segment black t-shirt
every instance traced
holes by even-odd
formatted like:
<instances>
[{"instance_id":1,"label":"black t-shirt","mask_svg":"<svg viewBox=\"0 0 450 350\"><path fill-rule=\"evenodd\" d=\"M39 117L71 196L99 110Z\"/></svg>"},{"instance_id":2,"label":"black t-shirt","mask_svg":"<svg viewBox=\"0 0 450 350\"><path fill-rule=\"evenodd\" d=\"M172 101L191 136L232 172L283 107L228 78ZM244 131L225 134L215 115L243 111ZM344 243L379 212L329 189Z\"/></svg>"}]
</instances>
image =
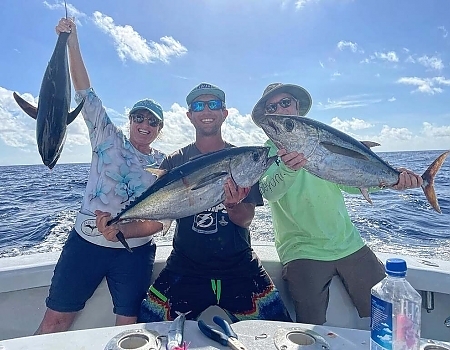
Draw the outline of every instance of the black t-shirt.
<instances>
[{"instance_id":1,"label":"black t-shirt","mask_svg":"<svg viewBox=\"0 0 450 350\"><path fill-rule=\"evenodd\" d=\"M212 279L218 279L236 276L252 276L262 271L262 265L251 247L249 230L233 223L228 216L225 206L221 203L216 206L195 215L176 220L176 227L173 242L173 249L167 261L166 269L184 275L190 275ZM194 144L190 144L167 157L161 164L160 169L170 170L187 162L192 158L202 154ZM263 206L263 202L257 183L252 187L250 193L242 202L253 203ZM235 147L227 143L226 147Z\"/></svg>"}]
</instances>

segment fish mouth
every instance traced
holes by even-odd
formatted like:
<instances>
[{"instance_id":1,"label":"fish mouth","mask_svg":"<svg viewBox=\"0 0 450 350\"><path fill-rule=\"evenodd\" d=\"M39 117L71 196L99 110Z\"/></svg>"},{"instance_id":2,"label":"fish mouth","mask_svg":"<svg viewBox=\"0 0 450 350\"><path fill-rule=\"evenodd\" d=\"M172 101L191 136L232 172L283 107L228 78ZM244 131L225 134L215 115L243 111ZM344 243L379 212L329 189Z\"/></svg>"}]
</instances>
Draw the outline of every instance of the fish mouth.
<instances>
[{"instance_id":1,"label":"fish mouth","mask_svg":"<svg viewBox=\"0 0 450 350\"><path fill-rule=\"evenodd\" d=\"M264 123L262 126L265 132L267 130L269 132L271 128L275 133L275 134L279 134L280 130L278 126L271 120L267 120L267 124L264 125Z\"/></svg>"},{"instance_id":2,"label":"fish mouth","mask_svg":"<svg viewBox=\"0 0 450 350\"><path fill-rule=\"evenodd\" d=\"M275 162L277 161L278 157L277 155L273 155L275 156L268 157L266 163L269 167L270 166Z\"/></svg>"}]
</instances>

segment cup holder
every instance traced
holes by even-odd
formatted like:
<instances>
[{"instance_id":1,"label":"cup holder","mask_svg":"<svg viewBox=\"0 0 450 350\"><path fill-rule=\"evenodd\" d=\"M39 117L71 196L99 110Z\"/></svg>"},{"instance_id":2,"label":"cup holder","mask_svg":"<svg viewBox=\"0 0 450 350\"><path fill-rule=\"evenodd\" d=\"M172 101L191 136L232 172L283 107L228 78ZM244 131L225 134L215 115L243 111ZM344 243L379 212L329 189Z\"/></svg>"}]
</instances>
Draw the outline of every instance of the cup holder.
<instances>
[{"instance_id":1,"label":"cup holder","mask_svg":"<svg viewBox=\"0 0 450 350\"><path fill-rule=\"evenodd\" d=\"M118 341L118 344L119 348L128 350L139 349L149 344L151 342L150 341L149 337L143 334L135 333L137 334L130 334L125 336Z\"/></svg>"},{"instance_id":2,"label":"cup holder","mask_svg":"<svg viewBox=\"0 0 450 350\"><path fill-rule=\"evenodd\" d=\"M297 331L293 332L289 332L286 336L287 339L293 343L299 345L312 345L315 343L315 339L311 336L303 332L300 332Z\"/></svg>"},{"instance_id":3,"label":"cup holder","mask_svg":"<svg viewBox=\"0 0 450 350\"><path fill-rule=\"evenodd\" d=\"M122 332L118 334L109 341L104 350L158 350L160 346L159 334L155 332L142 329L137 329L133 330L129 330Z\"/></svg>"},{"instance_id":4,"label":"cup holder","mask_svg":"<svg viewBox=\"0 0 450 350\"><path fill-rule=\"evenodd\" d=\"M307 329L299 328L288 328L286 329L278 329L274 336L274 341L275 345L278 350L330 350L330 346L327 342L322 336L315 332Z\"/></svg>"}]
</instances>

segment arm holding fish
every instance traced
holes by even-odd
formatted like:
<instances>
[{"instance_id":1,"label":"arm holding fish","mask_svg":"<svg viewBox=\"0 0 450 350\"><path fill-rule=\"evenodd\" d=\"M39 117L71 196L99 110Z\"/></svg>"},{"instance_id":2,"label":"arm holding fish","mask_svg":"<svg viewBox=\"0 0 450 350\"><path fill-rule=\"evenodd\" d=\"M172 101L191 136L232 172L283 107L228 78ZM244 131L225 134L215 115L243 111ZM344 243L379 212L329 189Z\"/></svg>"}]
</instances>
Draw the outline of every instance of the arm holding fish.
<instances>
[{"instance_id":1,"label":"arm holding fish","mask_svg":"<svg viewBox=\"0 0 450 350\"><path fill-rule=\"evenodd\" d=\"M95 210L96 218L96 223L98 231L109 241L117 242L118 240L116 236L119 231L121 231L126 239L131 238L147 237L161 231L163 227L162 224L156 221L144 220L146 221L134 221L126 223L119 223L107 226L107 224L112 218L111 213Z\"/></svg>"},{"instance_id":2,"label":"arm holding fish","mask_svg":"<svg viewBox=\"0 0 450 350\"><path fill-rule=\"evenodd\" d=\"M104 107L101 101L95 93L91 86L89 76L82 57L77 34L77 28L73 19L61 18L56 28L57 33L65 32L70 33L67 44L69 56L69 65L70 73L74 87L76 91L75 100L78 104L84 99L84 105L82 111L83 116L89 131L89 136L91 143L93 149L112 133L117 133L118 131L107 115Z\"/></svg>"},{"instance_id":3,"label":"arm holding fish","mask_svg":"<svg viewBox=\"0 0 450 350\"><path fill-rule=\"evenodd\" d=\"M70 33L67 44L68 48L69 56L69 64L71 75L72 80L75 90L87 90L90 86L90 82L88 74L82 58L77 35L77 30L75 22L70 18L61 18L56 28L57 35L64 32Z\"/></svg>"},{"instance_id":4,"label":"arm holding fish","mask_svg":"<svg viewBox=\"0 0 450 350\"><path fill-rule=\"evenodd\" d=\"M396 169L401 172L399 175L399 179L398 183L391 187L394 189L397 190L401 190L414 188L421 187L423 183L423 180L421 176L405 168Z\"/></svg>"},{"instance_id":5,"label":"arm holding fish","mask_svg":"<svg viewBox=\"0 0 450 350\"><path fill-rule=\"evenodd\" d=\"M255 212L255 204L242 202L246 198L250 192L251 188L250 187L244 188L237 186L232 179L228 179L224 186L225 196L226 197L223 203L225 206L229 217L231 221L237 225L245 228L249 227L253 219Z\"/></svg>"},{"instance_id":6,"label":"arm holding fish","mask_svg":"<svg viewBox=\"0 0 450 350\"><path fill-rule=\"evenodd\" d=\"M396 169L400 172L397 184L396 184L391 187L385 187L387 188L391 188L395 190L401 190L410 189L414 188L421 187L423 183L423 180L421 176L416 174L410 170L403 168ZM359 194L360 190L359 188L341 185L337 185L340 189L350 194ZM371 187L367 189L369 193L372 193L384 189L380 187Z\"/></svg>"}]
</instances>

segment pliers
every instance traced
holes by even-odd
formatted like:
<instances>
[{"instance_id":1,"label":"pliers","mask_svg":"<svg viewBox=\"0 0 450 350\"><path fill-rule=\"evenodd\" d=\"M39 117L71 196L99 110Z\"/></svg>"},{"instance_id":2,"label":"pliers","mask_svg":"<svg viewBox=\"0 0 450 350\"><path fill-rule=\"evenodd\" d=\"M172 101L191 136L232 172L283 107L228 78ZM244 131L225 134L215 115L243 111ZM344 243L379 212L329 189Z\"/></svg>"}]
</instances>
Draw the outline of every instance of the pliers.
<instances>
[{"instance_id":1,"label":"pliers","mask_svg":"<svg viewBox=\"0 0 450 350\"><path fill-rule=\"evenodd\" d=\"M248 350L238 339L237 335L232 329L230 325L227 321L222 318L218 316L214 316L213 321L223 329L225 333L219 331L206 324L203 320L198 320L198 326L202 333L211 339L225 346L227 346L234 350Z\"/></svg>"}]
</instances>

